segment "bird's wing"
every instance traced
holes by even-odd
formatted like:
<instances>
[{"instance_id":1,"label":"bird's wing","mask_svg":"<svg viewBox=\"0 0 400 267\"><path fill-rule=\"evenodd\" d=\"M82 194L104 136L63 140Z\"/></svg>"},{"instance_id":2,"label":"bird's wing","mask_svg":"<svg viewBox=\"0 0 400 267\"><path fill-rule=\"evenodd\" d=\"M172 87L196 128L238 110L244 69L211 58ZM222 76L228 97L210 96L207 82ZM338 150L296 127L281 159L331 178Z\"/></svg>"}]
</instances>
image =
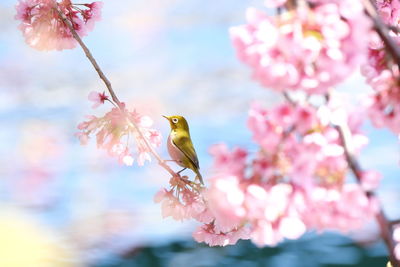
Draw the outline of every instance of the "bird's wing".
<instances>
[{"instance_id":1,"label":"bird's wing","mask_svg":"<svg viewBox=\"0 0 400 267\"><path fill-rule=\"evenodd\" d=\"M188 158L189 158L193 165L198 169L200 169L198 160L197 155L194 148L191 140L190 137L184 136L181 137L173 139L173 142L176 147Z\"/></svg>"}]
</instances>

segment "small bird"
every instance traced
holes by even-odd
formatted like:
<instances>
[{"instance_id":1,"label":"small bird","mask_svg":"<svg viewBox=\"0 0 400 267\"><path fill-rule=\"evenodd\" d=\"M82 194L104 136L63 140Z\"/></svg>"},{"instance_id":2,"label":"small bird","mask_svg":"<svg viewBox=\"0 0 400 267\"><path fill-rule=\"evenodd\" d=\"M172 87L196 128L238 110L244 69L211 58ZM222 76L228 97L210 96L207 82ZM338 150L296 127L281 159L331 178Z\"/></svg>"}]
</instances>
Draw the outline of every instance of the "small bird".
<instances>
[{"instance_id":1,"label":"small bird","mask_svg":"<svg viewBox=\"0 0 400 267\"><path fill-rule=\"evenodd\" d=\"M193 145L190 135L188 123L184 117L175 115L176 116L163 116L170 122L171 131L167 141L168 151L172 159L180 166L184 167L179 173L188 168L192 170L196 173L197 177L204 186L204 183L201 175L199 171L199 163L196 152Z\"/></svg>"}]
</instances>

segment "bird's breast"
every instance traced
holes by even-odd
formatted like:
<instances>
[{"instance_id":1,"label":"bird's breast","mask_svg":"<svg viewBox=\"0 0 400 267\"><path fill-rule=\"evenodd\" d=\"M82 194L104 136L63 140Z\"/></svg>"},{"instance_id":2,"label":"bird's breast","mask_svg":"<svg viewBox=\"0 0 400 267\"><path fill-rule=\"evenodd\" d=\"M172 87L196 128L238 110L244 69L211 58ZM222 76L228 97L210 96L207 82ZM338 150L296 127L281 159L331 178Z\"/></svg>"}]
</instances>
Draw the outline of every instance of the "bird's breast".
<instances>
[{"instance_id":1,"label":"bird's breast","mask_svg":"<svg viewBox=\"0 0 400 267\"><path fill-rule=\"evenodd\" d=\"M172 131L168 138L167 143L167 145L168 151L172 159L176 161L180 166L184 166L182 162L182 161L185 157L185 156L177 146L173 143L173 139L175 135L174 131L173 133Z\"/></svg>"}]
</instances>

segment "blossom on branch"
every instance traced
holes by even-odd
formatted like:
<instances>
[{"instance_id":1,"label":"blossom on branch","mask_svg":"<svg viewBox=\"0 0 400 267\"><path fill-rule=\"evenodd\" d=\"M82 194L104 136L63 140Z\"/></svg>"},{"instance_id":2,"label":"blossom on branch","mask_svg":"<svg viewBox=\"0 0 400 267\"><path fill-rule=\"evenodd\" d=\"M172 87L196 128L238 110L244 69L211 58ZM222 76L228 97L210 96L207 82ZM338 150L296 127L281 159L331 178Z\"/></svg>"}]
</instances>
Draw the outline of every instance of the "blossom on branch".
<instances>
[{"instance_id":1,"label":"blossom on branch","mask_svg":"<svg viewBox=\"0 0 400 267\"><path fill-rule=\"evenodd\" d=\"M215 230L215 226L212 222L208 224L205 224L197 228L193 234L193 238L198 242L204 242L211 246L221 246L232 245L236 244L238 240L243 239L249 239L249 233L248 228L244 227L240 227L236 229L232 229L231 231L225 233L221 232Z\"/></svg>"},{"instance_id":2,"label":"blossom on branch","mask_svg":"<svg viewBox=\"0 0 400 267\"><path fill-rule=\"evenodd\" d=\"M266 6L271 8L274 7L279 7L283 5L288 1L286 0L265 0L265 4Z\"/></svg>"},{"instance_id":3,"label":"blossom on branch","mask_svg":"<svg viewBox=\"0 0 400 267\"><path fill-rule=\"evenodd\" d=\"M88 120L83 122L78 125L79 132L75 135L80 139L81 144L85 144L89 139L89 137L95 135L98 147L107 150L109 155L117 157L121 163L131 166L135 157L139 166L143 165L146 160L151 161L150 152L145 140L142 138L146 138L148 143L155 148L161 145L161 136L159 132L150 128L153 122L149 117L138 114L136 111L128 111L124 106L123 109L114 108L101 117L92 116L88 116ZM137 150L133 153L131 146L132 142L134 142ZM135 123L143 136L137 130L133 123Z\"/></svg>"},{"instance_id":4,"label":"blossom on branch","mask_svg":"<svg viewBox=\"0 0 400 267\"><path fill-rule=\"evenodd\" d=\"M386 24L391 25L397 27L400 25L400 19L399 21L400 15L400 2L397 0L376 0L376 5L382 19Z\"/></svg>"},{"instance_id":5,"label":"blossom on branch","mask_svg":"<svg viewBox=\"0 0 400 267\"><path fill-rule=\"evenodd\" d=\"M186 176L181 177L179 176L175 176L170 179L170 191L164 188L155 195L154 200L157 203L161 203L162 207L162 218L171 217L176 220L196 219L198 221L204 223L210 223L213 219L208 210L201 191L201 185L197 183L188 180Z\"/></svg>"},{"instance_id":6,"label":"blossom on branch","mask_svg":"<svg viewBox=\"0 0 400 267\"><path fill-rule=\"evenodd\" d=\"M341 82L346 78L364 61L371 24L364 13L361 3L355 0L346 0L342 1L315 1L314 8L302 7L282 13L276 16L269 16L265 13L254 8L248 9L246 15L248 24L231 28L230 34L239 59L251 67L254 79L258 81L264 86L278 91L289 90L301 90L307 93L326 93L328 88Z\"/></svg>"},{"instance_id":7,"label":"blossom on branch","mask_svg":"<svg viewBox=\"0 0 400 267\"><path fill-rule=\"evenodd\" d=\"M22 32L28 45L39 50L56 50L71 49L75 47L77 43L68 27L60 16L57 10L65 16L80 37L86 36L93 28L95 22L100 20L101 14L102 2L95 2L88 4L74 4L69 0L19 0L16 9L17 13L15 18L21 21L19 28Z\"/></svg>"},{"instance_id":8,"label":"blossom on branch","mask_svg":"<svg viewBox=\"0 0 400 267\"><path fill-rule=\"evenodd\" d=\"M372 191L377 185L380 175L371 171L363 173L362 185L349 183L345 181L349 168L336 124L346 123L349 127L354 153L358 153L368 140L359 130L363 119L356 113L348 113L339 104L336 98L332 97L327 105L317 108L307 104L300 105L282 104L267 110L256 104L249 111L248 125L253 134L253 140L260 146L260 151L251 158L245 150L238 148L229 151L225 145L217 145L210 149L215 158L214 167L217 173L210 180L210 186L204 193L208 208L214 218L212 224L204 225L194 234L195 239L213 245L232 244L237 236L232 234L239 229L248 229L240 235L242 239L250 238L257 246L275 245L285 239L297 239L308 230L315 229L322 230L331 229L345 232L358 228L369 219L373 218L378 209L375 199L365 196L364 187Z\"/></svg>"},{"instance_id":9,"label":"blossom on branch","mask_svg":"<svg viewBox=\"0 0 400 267\"><path fill-rule=\"evenodd\" d=\"M104 93L106 92L101 93L95 92L97 91L91 91L88 96L88 100L92 101L93 103L92 108L96 108L101 105L107 100L109 100L109 97Z\"/></svg>"},{"instance_id":10,"label":"blossom on branch","mask_svg":"<svg viewBox=\"0 0 400 267\"><path fill-rule=\"evenodd\" d=\"M400 134L400 76L399 67L387 51L384 43L377 34L371 36L371 39L369 43L368 62L362 66L362 73L366 78L367 83L374 89L374 93L369 96L366 102L368 109L368 114L374 126L379 128L386 127L396 134ZM396 0L379 0L377 3L378 10L383 22L390 26L399 27L400 23L400 2ZM400 35L390 30L390 35L397 44L400 45Z\"/></svg>"}]
</instances>

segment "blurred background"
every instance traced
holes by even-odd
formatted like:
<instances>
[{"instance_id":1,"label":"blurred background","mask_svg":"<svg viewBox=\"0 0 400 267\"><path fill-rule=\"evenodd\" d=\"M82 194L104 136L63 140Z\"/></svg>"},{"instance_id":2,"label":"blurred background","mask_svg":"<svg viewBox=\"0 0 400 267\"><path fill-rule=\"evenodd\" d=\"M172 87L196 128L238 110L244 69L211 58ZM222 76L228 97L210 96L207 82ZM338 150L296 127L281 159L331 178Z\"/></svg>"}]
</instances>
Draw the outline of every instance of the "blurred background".
<instances>
[{"instance_id":1,"label":"blurred background","mask_svg":"<svg viewBox=\"0 0 400 267\"><path fill-rule=\"evenodd\" d=\"M350 233L347 237L331 232L321 234L309 233L297 241L285 242L276 247L258 248L244 240L235 246L212 248L193 242L191 234L196 226L193 222L180 222L162 218L159 204L153 203L153 197L159 189L168 185L168 175L154 163L148 163L143 167L121 165L102 150L97 150L93 139L87 146L81 146L74 136L77 124L90 114L101 115L111 107L105 105L93 111L87 99L88 92L106 90L80 48L59 52L39 52L26 45L14 17L16 0L0 0L0 267L89 266L93 267L146 266L302 266L306 267L331 266L386 266L385 246L377 239L377 226L372 222L359 232ZM246 127L247 110L251 102L256 99L268 105L281 101L280 96L264 89L251 79L249 69L236 59L228 34L228 28L245 22L244 13L247 6L261 6L263 1L259 1L141 0L122 1L104 0L103 18L84 40L113 84L116 93L129 107L152 117L165 138L170 128L161 115L183 114L190 122L192 136L200 159L203 176L210 175L211 158L207 151L210 145L221 142L252 149L251 136ZM370 143L361 157L362 166L381 171L385 177L378 192L390 219L400 219L400 181L398 177L399 154L396 136L385 130L377 130L365 124L365 131L370 135ZM340 88L356 99L361 93L369 90L361 76L355 74ZM159 153L167 158L164 138Z\"/></svg>"}]
</instances>

